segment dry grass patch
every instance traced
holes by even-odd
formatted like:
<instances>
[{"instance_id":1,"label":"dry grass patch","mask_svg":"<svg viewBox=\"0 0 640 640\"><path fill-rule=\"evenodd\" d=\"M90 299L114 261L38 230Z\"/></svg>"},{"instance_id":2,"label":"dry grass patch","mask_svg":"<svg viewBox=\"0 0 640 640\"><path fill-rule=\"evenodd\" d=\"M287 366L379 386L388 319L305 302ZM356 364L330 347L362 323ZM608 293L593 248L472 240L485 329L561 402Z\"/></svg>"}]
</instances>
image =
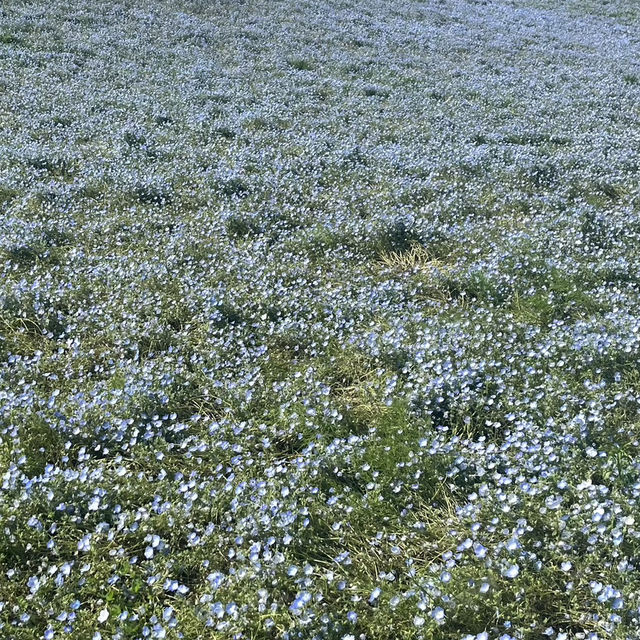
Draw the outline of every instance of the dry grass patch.
<instances>
[{"instance_id":1,"label":"dry grass patch","mask_svg":"<svg viewBox=\"0 0 640 640\"><path fill-rule=\"evenodd\" d=\"M414 245L408 251L402 252L386 252L382 253L378 261L380 265L390 270L397 272L411 272L416 273L431 274L435 271L446 274L450 272L452 268L450 264L440 259L436 258L426 249L419 245Z\"/></svg>"}]
</instances>

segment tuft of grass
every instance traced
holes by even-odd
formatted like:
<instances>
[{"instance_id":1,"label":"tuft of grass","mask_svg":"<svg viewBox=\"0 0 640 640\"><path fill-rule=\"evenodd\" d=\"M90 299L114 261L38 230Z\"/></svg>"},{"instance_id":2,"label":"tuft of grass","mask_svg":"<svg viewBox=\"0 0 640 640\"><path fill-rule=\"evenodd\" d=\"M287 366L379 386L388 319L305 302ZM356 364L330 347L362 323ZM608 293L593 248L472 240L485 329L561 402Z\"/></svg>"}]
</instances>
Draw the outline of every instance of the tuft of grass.
<instances>
[{"instance_id":1,"label":"tuft of grass","mask_svg":"<svg viewBox=\"0 0 640 640\"><path fill-rule=\"evenodd\" d=\"M363 90L364 95L368 97L380 97L384 98L389 97L390 91L388 88L376 85L366 85Z\"/></svg>"},{"instance_id":2,"label":"tuft of grass","mask_svg":"<svg viewBox=\"0 0 640 640\"><path fill-rule=\"evenodd\" d=\"M24 44L24 40L20 38L16 35L11 33L6 32L4 33L0 33L0 44L9 45L20 45Z\"/></svg>"},{"instance_id":3,"label":"tuft of grass","mask_svg":"<svg viewBox=\"0 0 640 640\"><path fill-rule=\"evenodd\" d=\"M261 230L259 222L254 218L247 215L235 214L230 217L226 220L225 225L227 232L232 238L239 239L245 238L259 234Z\"/></svg>"},{"instance_id":4,"label":"tuft of grass","mask_svg":"<svg viewBox=\"0 0 640 640\"><path fill-rule=\"evenodd\" d=\"M298 71L311 71L315 69L315 65L313 61L309 59L300 57L289 58L288 62L289 66Z\"/></svg>"},{"instance_id":5,"label":"tuft of grass","mask_svg":"<svg viewBox=\"0 0 640 640\"><path fill-rule=\"evenodd\" d=\"M131 130L127 131L123 134L123 139L126 144L130 147L138 147L143 145L147 141L143 133Z\"/></svg>"},{"instance_id":6,"label":"tuft of grass","mask_svg":"<svg viewBox=\"0 0 640 640\"><path fill-rule=\"evenodd\" d=\"M450 265L444 261L436 258L423 246L417 244L412 246L407 251L399 251L385 252L381 253L378 259L380 263L389 269L402 272L412 272L430 274L435 270L446 272L450 269Z\"/></svg>"},{"instance_id":7,"label":"tuft of grass","mask_svg":"<svg viewBox=\"0 0 640 640\"><path fill-rule=\"evenodd\" d=\"M226 140L230 140L234 139L237 135L236 131L235 131L229 127L224 126L220 126L213 129L213 134L217 136Z\"/></svg>"},{"instance_id":8,"label":"tuft of grass","mask_svg":"<svg viewBox=\"0 0 640 640\"><path fill-rule=\"evenodd\" d=\"M173 191L169 185L152 183L141 183L136 185L133 191L133 196L139 203L162 206L169 204L173 201L174 197Z\"/></svg>"},{"instance_id":9,"label":"tuft of grass","mask_svg":"<svg viewBox=\"0 0 640 640\"><path fill-rule=\"evenodd\" d=\"M371 242L374 254L378 256L393 253L405 253L410 252L415 245L421 243L421 238L413 222L402 217L398 216L387 222L377 233L373 238Z\"/></svg>"},{"instance_id":10,"label":"tuft of grass","mask_svg":"<svg viewBox=\"0 0 640 640\"><path fill-rule=\"evenodd\" d=\"M75 172L75 163L70 159L60 156L34 156L27 159L27 165L38 171L42 171L53 177L60 178L71 178Z\"/></svg>"},{"instance_id":11,"label":"tuft of grass","mask_svg":"<svg viewBox=\"0 0 640 640\"><path fill-rule=\"evenodd\" d=\"M18 196L20 192L16 189L6 186L0 184L0 207L4 206L10 203Z\"/></svg>"},{"instance_id":12,"label":"tuft of grass","mask_svg":"<svg viewBox=\"0 0 640 640\"><path fill-rule=\"evenodd\" d=\"M245 180L239 177L233 177L219 182L219 187L223 195L234 198L241 198L247 196L249 193L249 186Z\"/></svg>"}]
</instances>

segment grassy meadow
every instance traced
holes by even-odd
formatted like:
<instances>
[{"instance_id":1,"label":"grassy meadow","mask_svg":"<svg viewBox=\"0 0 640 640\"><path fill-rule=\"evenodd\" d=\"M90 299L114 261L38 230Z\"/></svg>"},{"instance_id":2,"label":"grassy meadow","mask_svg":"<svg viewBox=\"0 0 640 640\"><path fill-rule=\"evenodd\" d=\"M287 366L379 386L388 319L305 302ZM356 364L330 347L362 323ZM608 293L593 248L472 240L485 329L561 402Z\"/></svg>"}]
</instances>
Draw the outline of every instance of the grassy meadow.
<instances>
[{"instance_id":1,"label":"grassy meadow","mask_svg":"<svg viewBox=\"0 0 640 640\"><path fill-rule=\"evenodd\" d=\"M0 639L12 640L638 640L640 632L640 3L622 0L6 0L0 7Z\"/></svg>"}]
</instances>

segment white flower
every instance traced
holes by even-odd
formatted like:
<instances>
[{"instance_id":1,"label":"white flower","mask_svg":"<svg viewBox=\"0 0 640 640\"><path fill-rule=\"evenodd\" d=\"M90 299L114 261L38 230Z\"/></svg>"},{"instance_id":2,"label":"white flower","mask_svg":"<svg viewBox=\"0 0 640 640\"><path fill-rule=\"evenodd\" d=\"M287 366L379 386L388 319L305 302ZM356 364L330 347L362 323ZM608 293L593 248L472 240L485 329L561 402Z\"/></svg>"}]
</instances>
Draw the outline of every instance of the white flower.
<instances>
[{"instance_id":1,"label":"white flower","mask_svg":"<svg viewBox=\"0 0 640 640\"><path fill-rule=\"evenodd\" d=\"M445 617L445 612L443 608L438 606L434 608L431 612L431 616L436 622L441 623L444 621Z\"/></svg>"},{"instance_id":2,"label":"white flower","mask_svg":"<svg viewBox=\"0 0 640 640\"><path fill-rule=\"evenodd\" d=\"M515 564L508 567L504 570L502 575L510 579L516 578L519 574L520 570L518 565Z\"/></svg>"},{"instance_id":3,"label":"white flower","mask_svg":"<svg viewBox=\"0 0 640 640\"><path fill-rule=\"evenodd\" d=\"M77 547L79 551L87 552L91 549L91 545L90 542L91 538L91 534L86 534L78 543Z\"/></svg>"}]
</instances>

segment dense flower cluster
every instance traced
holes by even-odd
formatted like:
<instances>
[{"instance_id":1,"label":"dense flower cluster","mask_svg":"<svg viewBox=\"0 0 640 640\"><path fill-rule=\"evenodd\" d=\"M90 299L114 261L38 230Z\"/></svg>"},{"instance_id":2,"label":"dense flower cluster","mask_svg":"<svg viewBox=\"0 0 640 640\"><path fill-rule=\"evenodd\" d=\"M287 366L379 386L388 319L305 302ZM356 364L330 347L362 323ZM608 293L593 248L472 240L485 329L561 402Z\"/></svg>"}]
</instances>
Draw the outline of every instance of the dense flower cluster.
<instances>
[{"instance_id":1,"label":"dense flower cluster","mask_svg":"<svg viewBox=\"0 0 640 640\"><path fill-rule=\"evenodd\" d=\"M426 640L631 639L640 636L640 187L640 6L626 0L407 0L309 1L143 0L7 2L0 10L0 633L1 639L256 639Z\"/></svg>"}]
</instances>

